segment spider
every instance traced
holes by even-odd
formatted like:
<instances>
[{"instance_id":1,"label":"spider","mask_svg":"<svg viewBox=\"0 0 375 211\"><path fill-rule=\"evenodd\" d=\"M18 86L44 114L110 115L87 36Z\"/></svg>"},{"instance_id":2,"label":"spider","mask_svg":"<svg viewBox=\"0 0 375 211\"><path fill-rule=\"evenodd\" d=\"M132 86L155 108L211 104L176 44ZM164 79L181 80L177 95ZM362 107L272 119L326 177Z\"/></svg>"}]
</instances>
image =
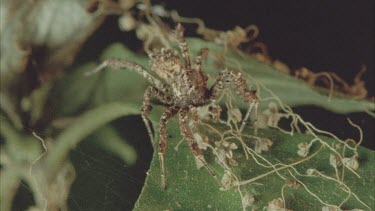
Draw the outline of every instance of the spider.
<instances>
[{"instance_id":1,"label":"spider","mask_svg":"<svg viewBox=\"0 0 375 211\"><path fill-rule=\"evenodd\" d=\"M176 32L182 56L182 59L177 52L171 49L162 49L153 53L149 54L151 70L158 76L158 78L153 75L142 66L134 62L124 61L114 58L106 60L91 73L97 72L107 67L114 69L120 69L125 68L133 70L139 73L153 85L147 88L144 97L141 113L142 118L145 124L152 143L155 143L150 124L148 120L148 116L152 109L151 102L151 98L155 97L162 103L169 106L165 112L161 116L158 127L159 136L158 149L158 153L161 171L161 185L164 190L166 186L164 160L164 156L167 148L167 132L166 127L170 118L178 114L181 133L186 140L192 151L196 159L202 162L204 166L216 180L221 185L214 172L205 160L199 147L191 132L189 125L189 112L194 109L215 102L232 82L237 93L245 103L249 103L249 110L256 109L258 104L258 99L256 95L256 91L251 89L247 86L246 81L240 74L228 69L221 70L219 77L210 89L207 88L207 82L208 78L202 68L202 59L207 55L208 48L201 49L193 64L190 59L190 55L188 45L183 35L184 29L180 23L176 28Z\"/></svg>"}]
</instances>

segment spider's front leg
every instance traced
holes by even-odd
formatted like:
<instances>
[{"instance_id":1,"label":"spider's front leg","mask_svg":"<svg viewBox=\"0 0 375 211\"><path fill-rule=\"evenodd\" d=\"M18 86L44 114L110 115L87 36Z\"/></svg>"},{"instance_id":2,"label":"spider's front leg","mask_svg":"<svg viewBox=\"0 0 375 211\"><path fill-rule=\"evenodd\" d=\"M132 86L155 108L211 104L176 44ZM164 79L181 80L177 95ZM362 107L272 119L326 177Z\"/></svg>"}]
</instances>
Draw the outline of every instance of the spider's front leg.
<instances>
[{"instance_id":1,"label":"spider's front leg","mask_svg":"<svg viewBox=\"0 0 375 211\"><path fill-rule=\"evenodd\" d=\"M179 121L181 133L184 138L185 138L193 153L196 159L197 159L202 162L204 166L215 179L221 187L223 187L220 181L212 169L208 164L204 158L196 140L194 139L189 126L188 121L188 117L189 109L185 108L186 109L181 109L179 115Z\"/></svg>"},{"instance_id":2,"label":"spider's front leg","mask_svg":"<svg viewBox=\"0 0 375 211\"><path fill-rule=\"evenodd\" d=\"M158 152L160 165L161 173L161 185L164 190L166 187L165 173L164 160L164 156L166 152L167 144L167 132L166 127L169 119L175 115L178 111L179 107L175 105L170 107L165 111L161 117L158 130L159 130L159 137Z\"/></svg>"},{"instance_id":3,"label":"spider's front leg","mask_svg":"<svg viewBox=\"0 0 375 211\"><path fill-rule=\"evenodd\" d=\"M207 56L208 52L208 48L204 48L199 51L194 64L195 65L194 69L200 71L202 71L202 60L204 60Z\"/></svg>"},{"instance_id":4,"label":"spider's front leg","mask_svg":"<svg viewBox=\"0 0 375 211\"><path fill-rule=\"evenodd\" d=\"M117 58L113 58L106 60L94 70L86 73L86 75L90 75L98 72L108 67L112 68L116 70L127 68L135 71L140 74L158 89L164 91L166 88L161 81L156 78L152 75L142 66L136 63L127 61L123 61Z\"/></svg>"},{"instance_id":5,"label":"spider's front leg","mask_svg":"<svg viewBox=\"0 0 375 211\"><path fill-rule=\"evenodd\" d=\"M258 99L256 95L256 91L251 89L247 86L246 81L241 75L241 73L237 73L231 70L225 69L220 73L221 74L219 78L210 89L210 100L215 101L222 93L224 89L228 87L232 83L236 86L234 87L236 92L241 98L244 102L249 103L249 109L247 113L242 122L242 124L239 131L241 132L243 129L246 123L246 121L249 117L250 113L254 107L255 113L257 116Z\"/></svg>"},{"instance_id":6,"label":"spider's front leg","mask_svg":"<svg viewBox=\"0 0 375 211\"><path fill-rule=\"evenodd\" d=\"M189 70L191 69L191 65L190 56L188 45L185 39L183 33L184 35L184 28L179 22L176 27L177 38L178 38L182 55L185 60L185 68Z\"/></svg>"},{"instance_id":7,"label":"spider's front leg","mask_svg":"<svg viewBox=\"0 0 375 211\"><path fill-rule=\"evenodd\" d=\"M168 105L171 105L173 101L172 102L172 98L165 94L161 91L153 87L148 87L144 95L144 96L143 104L141 110L141 115L144 122L150 138L152 144L155 144L154 139L149 121L148 120L148 116L152 109L151 102L151 97L155 97L161 102Z\"/></svg>"}]
</instances>

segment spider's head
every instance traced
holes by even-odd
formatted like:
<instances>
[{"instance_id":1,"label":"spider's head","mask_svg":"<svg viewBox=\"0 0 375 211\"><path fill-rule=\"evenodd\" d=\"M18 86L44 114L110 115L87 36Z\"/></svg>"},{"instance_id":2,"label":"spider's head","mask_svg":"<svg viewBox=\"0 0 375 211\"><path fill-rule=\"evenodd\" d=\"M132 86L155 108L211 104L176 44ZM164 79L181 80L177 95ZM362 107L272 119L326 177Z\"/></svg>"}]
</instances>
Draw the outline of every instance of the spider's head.
<instances>
[{"instance_id":1,"label":"spider's head","mask_svg":"<svg viewBox=\"0 0 375 211\"><path fill-rule=\"evenodd\" d=\"M183 66L183 64L177 52L173 50L169 49L162 48L161 50L155 53L150 54L149 57L151 58L150 63L151 69L161 78L168 82L172 82L177 76L181 74Z\"/></svg>"}]
</instances>

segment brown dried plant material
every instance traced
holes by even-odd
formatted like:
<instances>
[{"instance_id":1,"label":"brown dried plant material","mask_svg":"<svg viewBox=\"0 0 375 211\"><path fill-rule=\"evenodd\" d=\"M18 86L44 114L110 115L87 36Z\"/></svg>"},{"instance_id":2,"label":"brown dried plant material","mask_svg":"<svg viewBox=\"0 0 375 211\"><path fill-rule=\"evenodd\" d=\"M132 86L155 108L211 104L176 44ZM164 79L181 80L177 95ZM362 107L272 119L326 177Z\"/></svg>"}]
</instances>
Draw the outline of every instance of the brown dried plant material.
<instances>
[{"instance_id":1,"label":"brown dried plant material","mask_svg":"<svg viewBox=\"0 0 375 211\"><path fill-rule=\"evenodd\" d=\"M287 64L279 60L275 59L274 59L269 55L268 48L263 42L253 42L255 43L251 43L244 51L252 56L259 61L262 62L272 65L273 67L282 72L287 74L291 74L291 70Z\"/></svg>"},{"instance_id":2,"label":"brown dried plant material","mask_svg":"<svg viewBox=\"0 0 375 211\"><path fill-rule=\"evenodd\" d=\"M275 60L274 62L273 60L273 66L277 69L284 73L289 74L291 74L291 71L288 65L285 63L279 60Z\"/></svg>"},{"instance_id":3,"label":"brown dried plant material","mask_svg":"<svg viewBox=\"0 0 375 211\"><path fill-rule=\"evenodd\" d=\"M350 85L343 79L334 72L314 72L310 70L305 67L303 67L295 71L295 77L306 81L309 85L314 86L318 86L316 82L322 82L324 88L330 88L330 96L332 96L334 91L347 95L355 99L365 99L367 96L367 91L365 87L365 82L361 78L363 74L364 74L366 70L366 66L364 64L361 69L355 77L352 85Z\"/></svg>"},{"instance_id":4,"label":"brown dried plant material","mask_svg":"<svg viewBox=\"0 0 375 211\"><path fill-rule=\"evenodd\" d=\"M194 23L198 25L197 31L196 29L197 34L202 35L205 40L212 41L220 45L223 45L226 49L230 49L235 50L239 49L240 45L248 42L255 39L259 34L259 28L255 25L250 25L244 28L239 26L235 26L232 30L221 31L223 30L217 30L206 27L205 23L201 19L197 18L190 18L182 17L175 11L171 11L170 14L171 18L176 22L187 23Z\"/></svg>"}]
</instances>

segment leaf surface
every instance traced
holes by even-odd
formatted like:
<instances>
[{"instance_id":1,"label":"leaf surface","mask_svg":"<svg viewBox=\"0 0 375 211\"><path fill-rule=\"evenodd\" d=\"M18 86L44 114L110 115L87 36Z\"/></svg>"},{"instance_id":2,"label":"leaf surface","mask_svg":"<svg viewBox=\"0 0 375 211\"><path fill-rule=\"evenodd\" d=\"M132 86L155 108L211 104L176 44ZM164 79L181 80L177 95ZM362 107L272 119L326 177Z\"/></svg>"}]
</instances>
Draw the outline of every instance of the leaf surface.
<instances>
[{"instance_id":1,"label":"leaf surface","mask_svg":"<svg viewBox=\"0 0 375 211\"><path fill-rule=\"evenodd\" d=\"M251 183L224 191L220 187L204 168L198 170L193 154L185 141L179 144L182 138L179 131L177 119L173 119L169 125L168 132L169 136L168 145L165 161L167 188L165 192L161 187L160 170L157 149L154 149L154 155L142 193L136 205L135 210L218 210L243 210L242 199L239 190L243 196L252 196L255 200L253 205L246 207L247 211L253 208L261 210L273 200L280 198L284 195L286 208L293 210L321 210L325 205L320 202L301 185L297 187L291 187L286 184L295 178L303 182L310 191L321 199L327 204L338 205L344 202L340 208L348 210L357 208L365 210L374 209L375 204L372 189L375 185L374 176L374 169L372 165L375 161L375 152L361 147L359 151L359 160L360 166L357 173L362 176L358 179L353 173L346 171L344 179L344 183L369 207L360 202L352 195L345 202L348 193L342 190L339 182L321 177L298 176L291 168L278 171L285 179L281 178L274 172ZM272 129L261 130L258 136L268 138L273 142L271 149L260 155L274 163L281 162L285 164L290 164L304 159L297 154L299 143L311 141L312 137L307 135L297 134L293 136L287 135ZM241 181L252 179L272 171L272 168L265 168L257 164L251 157L246 161L244 151L237 140L238 149L234 151L234 157L240 165L232 169ZM308 169L315 169L333 178L335 174L334 168L329 164L330 150L325 146L316 156L305 162L294 166L297 171L305 175ZM205 157L218 174L219 179L223 177L224 171L222 167L215 163L211 150L205 150ZM211 141L219 140L218 136L207 127L201 131L201 135L207 135ZM209 123L223 133L224 127L214 123ZM310 155L318 150L320 144L316 143L312 148ZM250 146L254 146L254 140L244 139L245 143ZM327 143L334 144L333 139L323 138ZM244 134L252 134L251 129L245 129Z\"/></svg>"}]
</instances>

